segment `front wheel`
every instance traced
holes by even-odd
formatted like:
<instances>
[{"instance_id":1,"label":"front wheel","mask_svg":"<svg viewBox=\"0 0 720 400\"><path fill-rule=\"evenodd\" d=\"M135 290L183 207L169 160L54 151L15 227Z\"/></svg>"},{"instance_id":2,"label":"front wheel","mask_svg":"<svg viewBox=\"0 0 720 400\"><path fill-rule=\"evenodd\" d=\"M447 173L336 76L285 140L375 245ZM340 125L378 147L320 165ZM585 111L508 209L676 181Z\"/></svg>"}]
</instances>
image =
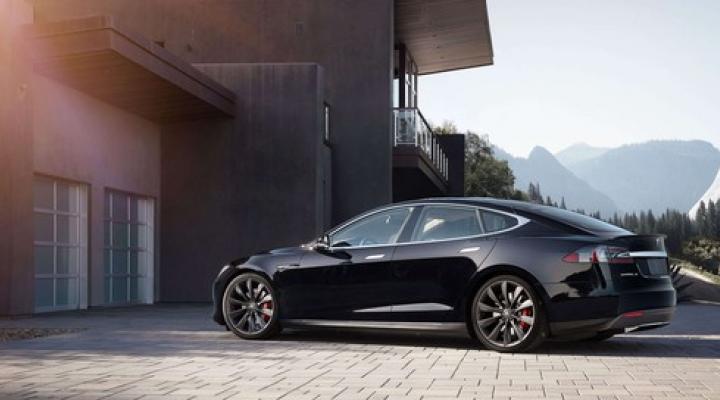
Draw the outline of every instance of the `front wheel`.
<instances>
[{"instance_id":1,"label":"front wheel","mask_svg":"<svg viewBox=\"0 0 720 400\"><path fill-rule=\"evenodd\" d=\"M276 300L272 286L265 278L258 274L252 273L243 273L232 280L226 288L223 299L223 314L226 326L238 336L244 339L265 339L277 334L280 330L279 317Z\"/></svg>"},{"instance_id":2,"label":"front wheel","mask_svg":"<svg viewBox=\"0 0 720 400\"><path fill-rule=\"evenodd\" d=\"M477 337L486 348L500 352L518 352L527 351L539 345L545 339L545 318L541 305L540 299L529 284L516 276L508 275L493 277L479 289L473 300L472 313L472 326Z\"/></svg>"}]
</instances>

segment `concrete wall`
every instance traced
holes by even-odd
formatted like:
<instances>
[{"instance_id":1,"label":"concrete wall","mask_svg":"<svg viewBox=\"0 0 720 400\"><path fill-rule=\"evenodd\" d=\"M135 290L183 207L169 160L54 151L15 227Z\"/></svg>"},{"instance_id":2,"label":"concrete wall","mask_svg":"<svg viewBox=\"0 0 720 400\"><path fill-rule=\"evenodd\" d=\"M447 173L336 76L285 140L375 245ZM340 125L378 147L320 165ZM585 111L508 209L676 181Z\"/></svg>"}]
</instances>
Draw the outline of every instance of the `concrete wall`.
<instances>
[{"instance_id":1,"label":"concrete wall","mask_svg":"<svg viewBox=\"0 0 720 400\"><path fill-rule=\"evenodd\" d=\"M113 15L119 23L158 42L175 54L193 63L310 62L324 66L328 100L333 110L333 221L337 222L366 209L391 201L391 134L393 23L393 0L233 0L157 0L129 1L125 0L34 0L38 21L94 15Z\"/></svg>"},{"instance_id":2,"label":"concrete wall","mask_svg":"<svg viewBox=\"0 0 720 400\"><path fill-rule=\"evenodd\" d=\"M324 216L322 178L330 173L324 162L328 151L322 140L321 120L324 90L322 67L312 64L207 64L195 66L238 94L236 119L201 121L163 126L162 139L162 210L163 216L161 301L209 301L211 283L222 265L233 259L254 253L261 249L300 244L311 240L327 226Z\"/></svg>"},{"instance_id":3,"label":"concrete wall","mask_svg":"<svg viewBox=\"0 0 720 400\"><path fill-rule=\"evenodd\" d=\"M202 64L279 63L308 63L316 65L198 65L204 71L238 93L238 117L234 120L207 120L162 127L161 212L163 216L161 246L160 299L170 301L209 300L209 284L220 266L230 259L263 249L308 241L325 228L366 209L392 201L391 129L393 30L393 0L234 0L155 0L133 1L119 0L34 0L37 22L95 15L111 15L120 24L161 44L188 62ZM321 137L322 101L331 104L331 149L323 146Z\"/></svg>"},{"instance_id":4,"label":"concrete wall","mask_svg":"<svg viewBox=\"0 0 720 400\"><path fill-rule=\"evenodd\" d=\"M33 312L34 272L32 268L33 263L32 154L32 122L30 116L31 106L30 79L27 65L23 63L21 48L14 43L15 28L20 24L32 22L32 10L25 2L18 0L7 0L0 3L0 315L15 314L27 314Z\"/></svg>"},{"instance_id":5,"label":"concrete wall","mask_svg":"<svg viewBox=\"0 0 720 400\"><path fill-rule=\"evenodd\" d=\"M90 282L89 305L99 305L104 303L104 199L106 189L113 189L155 198L158 205L160 198L160 155L161 135L159 126L135 115L109 105L40 75L34 75L33 80L33 106L34 172L86 184L89 188L89 240L88 277ZM156 235L156 272L159 259L158 239ZM156 206L156 226L158 226L160 213ZM32 263L25 267L32 271Z\"/></svg>"}]
</instances>

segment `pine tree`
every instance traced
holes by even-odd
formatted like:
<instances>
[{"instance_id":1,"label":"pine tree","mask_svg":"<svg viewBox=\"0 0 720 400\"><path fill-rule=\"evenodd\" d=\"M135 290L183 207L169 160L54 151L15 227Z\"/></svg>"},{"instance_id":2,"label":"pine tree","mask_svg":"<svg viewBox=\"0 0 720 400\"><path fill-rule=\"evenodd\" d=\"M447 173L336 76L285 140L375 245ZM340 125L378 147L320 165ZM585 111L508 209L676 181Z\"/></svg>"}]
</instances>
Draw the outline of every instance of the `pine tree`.
<instances>
[{"instance_id":1,"label":"pine tree","mask_svg":"<svg viewBox=\"0 0 720 400\"><path fill-rule=\"evenodd\" d=\"M700 236L707 236L706 226L707 212L705 202L701 200L695 219L697 228L697 234Z\"/></svg>"},{"instance_id":2,"label":"pine tree","mask_svg":"<svg viewBox=\"0 0 720 400\"><path fill-rule=\"evenodd\" d=\"M647 228L647 233L651 233L655 232L656 226L656 220L651 209L649 209L647 215L647 219L646 223L647 225L646 230Z\"/></svg>"},{"instance_id":3,"label":"pine tree","mask_svg":"<svg viewBox=\"0 0 720 400\"><path fill-rule=\"evenodd\" d=\"M639 216L638 229L639 233L643 234L648 233L647 226L647 219L646 215L644 211L641 211Z\"/></svg>"},{"instance_id":4,"label":"pine tree","mask_svg":"<svg viewBox=\"0 0 720 400\"><path fill-rule=\"evenodd\" d=\"M687 241L695 238L699 239L708 238L716 240L720 238L720 201L716 201L712 206L708 203L701 202L696 219L691 219L688 214L677 210L667 209L657 217L652 210L642 211L638 214L634 213L626 213L622 215L615 214L607 221L635 233L652 234L662 234L666 236L665 243L666 247L671 254L681 254Z\"/></svg>"},{"instance_id":5,"label":"pine tree","mask_svg":"<svg viewBox=\"0 0 720 400\"><path fill-rule=\"evenodd\" d=\"M544 202L539 183L532 183L532 181L529 185L528 190L528 195L529 201L535 203L540 204L544 204Z\"/></svg>"},{"instance_id":6,"label":"pine tree","mask_svg":"<svg viewBox=\"0 0 720 400\"><path fill-rule=\"evenodd\" d=\"M536 202L537 194L537 190L535 186L532 182L530 182L528 188L528 195L529 201L534 202Z\"/></svg>"},{"instance_id":7,"label":"pine tree","mask_svg":"<svg viewBox=\"0 0 720 400\"><path fill-rule=\"evenodd\" d=\"M563 195L561 198L560 208L564 210L568 209L567 208L566 203ZM720 200L719 201L720 203Z\"/></svg>"},{"instance_id":8,"label":"pine tree","mask_svg":"<svg viewBox=\"0 0 720 400\"><path fill-rule=\"evenodd\" d=\"M706 234L708 237L715 238L719 236L718 231L718 211L716 207L716 203L711 200L708 203L707 212L707 216L705 221L706 227Z\"/></svg>"},{"instance_id":9,"label":"pine tree","mask_svg":"<svg viewBox=\"0 0 720 400\"><path fill-rule=\"evenodd\" d=\"M537 195L537 203L542 204L544 204L543 198L540 186L540 185L539 181L536 185Z\"/></svg>"},{"instance_id":10,"label":"pine tree","mask_svg":"<svg viewBox=\"0 0 720 400\"><path fill-rule=\"evenodd\" d=\"M720 197L715 203L716 216L715 221L715 228L716 226L715 237L719 239L720 239Z\"/></svg>"}]
</instances>

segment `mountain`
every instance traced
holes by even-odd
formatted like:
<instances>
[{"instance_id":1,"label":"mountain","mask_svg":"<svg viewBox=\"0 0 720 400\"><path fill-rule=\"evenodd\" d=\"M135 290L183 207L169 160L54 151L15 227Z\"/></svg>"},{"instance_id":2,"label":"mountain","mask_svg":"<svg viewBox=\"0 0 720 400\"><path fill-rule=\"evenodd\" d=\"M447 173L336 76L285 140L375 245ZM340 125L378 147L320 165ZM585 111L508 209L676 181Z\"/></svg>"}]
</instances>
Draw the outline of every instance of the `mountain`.
<instances>
[{"instance_id":1,"label":"mountain","mask_svg":"<svg viewBox=\"0 0 720 400\"><path fill-rule=\"evenodd\" d=\"M556 153L555 156L560 163L567 167L574 164L587 160L601 156L610 149L608 148L594 147L584 143L576 143Z\"/></svg>"},{"instance_id":2,"label":"mountain","mask_svg":"<svg viewBox=\"0 0 720 400\"><path fill-rule=\"evenodd\" d=\"M530 183L540 183L541 194L545 197L549 196L559 203L564 198L568 209L582 209L589 212L600 211L603 216L610 216L617 208L613 201L607 196L593 188L562 165L549 151L542 147L535 147L527 158L515 157L496 147L495 152L496 159L507 160L516 178L515 187L526 192Z\"/></svg>"},{"instance_id":3,"label":"mountain","mask_svg":"<svg viewBox=\"0 0 720 400\"><path fill-rule=\"evenodd\" d=\"M692 207L689 212L690 217L693 218L696 216L701 201L705 201L706 206L709 201L718 201L720 198L720 171L719 169L715 179L705 193Z\"/></svg>"},{"instance_id":4,"label":"mountain","mask_svg":"<svg viewBox=\"0 0 720 400\"><path fill-rule=\"evenodd\" d=\"M606 151L599 156L568 165L569 169L578 177L584 180L593 187L612 198L620 210L628 212L652 209L656 213L664 212L668 208L683 210L689 210L707 190L720 167L720 151L708 142L697 140L693 141L652 141L644 143L627 145Z\"/></svg>"}]
</instances>

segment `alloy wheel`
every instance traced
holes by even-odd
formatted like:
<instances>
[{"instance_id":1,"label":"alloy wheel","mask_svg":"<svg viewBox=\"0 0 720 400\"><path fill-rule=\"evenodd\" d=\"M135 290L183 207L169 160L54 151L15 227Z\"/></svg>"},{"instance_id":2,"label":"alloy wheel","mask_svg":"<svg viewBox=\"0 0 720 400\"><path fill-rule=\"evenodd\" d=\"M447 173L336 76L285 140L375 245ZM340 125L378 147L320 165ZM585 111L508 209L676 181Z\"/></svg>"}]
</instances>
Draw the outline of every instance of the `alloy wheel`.
<instances>
[{"instance_id":1,"label":"alloy wheel","mask_svg":"<svg viewBox=\"0 0 720 400\"><path fill-rule=\"evenodd\" d=\"M272 319L275 309L275 304L271 290L262 282L253 276L249 275L233 281L234 286L227 293L227 301L226 318L233 328L245 335L256 335L266 330Z\"/></svg>"},{"instance_id":2,"label":"alloy wheel","mask_svg":"<svg viewBox=\"0 0 720 400\"><path fill-rule=\"evenodd\" d=\"M488 341L496 346L504 348L514 347L522 343L530 336L535 324L536 309L532 298L528 290L519 283L508 280L498 280L487 286L477 299L475 318L479 333Z\"/></svg>"}]
</instances>

